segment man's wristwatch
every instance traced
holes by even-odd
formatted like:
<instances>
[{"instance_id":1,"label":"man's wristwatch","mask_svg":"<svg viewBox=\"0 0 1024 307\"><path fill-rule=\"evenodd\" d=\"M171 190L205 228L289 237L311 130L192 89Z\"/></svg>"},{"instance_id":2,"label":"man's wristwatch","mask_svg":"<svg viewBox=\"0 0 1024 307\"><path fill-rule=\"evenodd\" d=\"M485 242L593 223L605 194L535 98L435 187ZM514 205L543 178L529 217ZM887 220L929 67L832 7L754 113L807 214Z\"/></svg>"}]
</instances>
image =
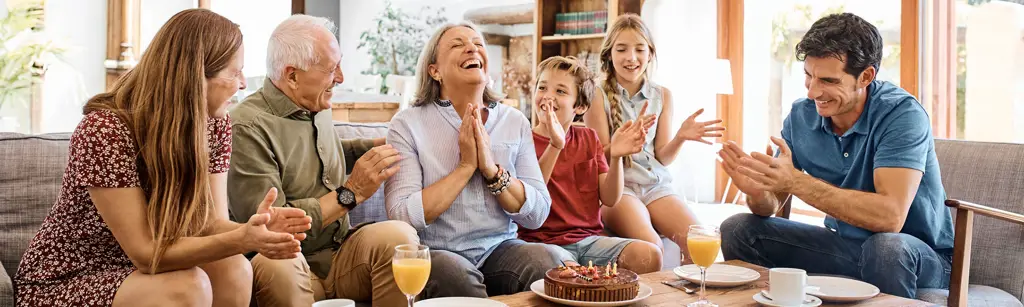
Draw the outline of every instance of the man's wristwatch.
<instances>
[{"instance_id":1,"label":"man's wristwatch","mask_svg":"<svg viewBox=\"0 0 1024 307\"><path fill-rule=\"evenodd\" d=\"M344 186L342 186L336 189L337 194L337 198L339 205L345 208L350 211L355 209L357 205L356 200L355 193Z\"/></svg>"}]
</instances>

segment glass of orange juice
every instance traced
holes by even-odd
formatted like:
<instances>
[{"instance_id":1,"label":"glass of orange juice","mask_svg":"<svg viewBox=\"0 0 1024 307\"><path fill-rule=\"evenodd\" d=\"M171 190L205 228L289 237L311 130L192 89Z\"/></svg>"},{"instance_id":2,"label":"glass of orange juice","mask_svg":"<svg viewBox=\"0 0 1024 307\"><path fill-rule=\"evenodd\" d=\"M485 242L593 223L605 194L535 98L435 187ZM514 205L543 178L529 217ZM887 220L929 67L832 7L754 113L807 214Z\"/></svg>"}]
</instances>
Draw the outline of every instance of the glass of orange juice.
<instances>
[{"instance_id":1,"label":"glass of orange juice","mask_svg":"<svg viewBox=\"0 0 1024 307\"><path fill-rule=\"evenodd\" d=\"M705 281L707 269L714 263L718 256L721 244L720 230L716 226L696 225L691 225L687 235L687 247L689 251L691 259L697 265L701 272L701 288L698 301L687 305L690 307L708 307L712 306L717 307L717 305L708 301L705 291Z\"/></svg>"},{"instance_id":2,"label":"glass of orange juice","mask_svg":"<svg viewBox=\"0 0 1024 307\"><path fill-rule=\"evenodd\" d=\"M393 257L392 266L396 283L401 291L406 295L408 302L408 306L412 307L416 296L422 291L429 278L431 266L430 254L427 246L415 244L404 244L395 247L395 253Z\"/></svg>"}]
</instances>

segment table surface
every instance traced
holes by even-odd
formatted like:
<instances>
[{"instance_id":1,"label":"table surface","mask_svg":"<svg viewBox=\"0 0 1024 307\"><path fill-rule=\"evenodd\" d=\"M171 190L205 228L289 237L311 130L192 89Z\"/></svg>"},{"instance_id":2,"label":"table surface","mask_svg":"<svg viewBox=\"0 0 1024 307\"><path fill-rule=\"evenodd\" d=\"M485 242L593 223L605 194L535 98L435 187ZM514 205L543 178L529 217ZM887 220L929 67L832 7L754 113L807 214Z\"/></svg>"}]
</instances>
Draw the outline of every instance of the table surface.
<instances>
[{"instance_id":1,"label":"table surface","mask_svg":"<svg viewBox=\"0 0 1024 307\"><path fill-rule=\"evenodd\" d=\"M733 260L724 262L726 264L750 268L759 272L761 276L759 280L742 286L729 288L707 288L709 300L721 306L760 306L752 298L754 294L768 287L768 269L740 261ZM641 282L653 289L653 295L631 306L684 306L689 303L696 301L699 297L696 293L691 295L672 287L662 284L662 281L673 281L681 279L669 270L641 275ZM934 304L884 294L880 294L874 298L852 304L832 304L826 303L820 306L934 306ZM537 295L531 291L510 295L490 297L511 307L532 306L563 306L551 302Z\"/></svg>"}]
</instances>

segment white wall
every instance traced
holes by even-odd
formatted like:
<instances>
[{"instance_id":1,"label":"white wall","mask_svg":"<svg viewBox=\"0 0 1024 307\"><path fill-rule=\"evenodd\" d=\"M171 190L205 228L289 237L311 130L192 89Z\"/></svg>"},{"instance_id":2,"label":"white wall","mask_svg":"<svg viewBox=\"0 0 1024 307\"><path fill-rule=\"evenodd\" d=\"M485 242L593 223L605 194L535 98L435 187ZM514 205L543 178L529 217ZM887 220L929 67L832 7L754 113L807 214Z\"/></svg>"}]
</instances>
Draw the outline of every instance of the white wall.
<instances>
[{"instance_id":1,"label":"white wall","mask_svg":"<svg viewBox=\"0 0 1024 307\"><path fill-rule=\"evenodd\" d=\"M340 1L336 0L306 0L305 3L306 14L330 19L336 23L338 23L340 14Z\"/></svg>"},{"instance_id":2,"label":"white wall","mask_svg":"<svg viewBox=\"0 0 1024 307\"><path fill-rule=\"evenodd\" d=\"M155 35L164 24L174 15L183 10L196 7L196 0L140 0L141 4L140 13L140 51L145 51Z\"/></svg>"},{"instance_id":3,"label":"white wall","mask_svg":"<svg viewBox=\"0 0 1024 307\"><path fill-rule=\"evenodd\" d=\"M672 120L673 134L684 119L700 108L705 108L704 114L698 120L703 121L710 120L716 117L717 110L715 88L704 75L694 71L694 67L709 65L717 56L717 34L714 30L717 26L717 0L647 0L641 13L642 17L651 29L658 52L658 62L654 81L672 90L674 112ZM710 202L714 200L715 185L716 147L694 142L687 142L674 162L669 166L674 178L674 188L689 201Z\"/></svg>"},{"instance_id":4,"label":"white wall","mask_svg":"<svg viewBox=\"0 0 1024 307\"><path fill-rule=\"evenodd\" d=\"M105 87L105 69L103 65L106 51L106 0L47 0L46 5L46 33L59 44L70 48L64 57L65 62L51 66L45 78L43 89L43 113L42 132L69 132L73 130L81 118L81 107L88 98L103 91Z\"/></svg>"},{"instance_id":5,"label":"white wall","mask_svg":"<svg viewBox=\"0 0 1024 307\"><path fill-rule=\"evenodd\" d=\"M291 15L291 6L290 1L274 0L217 0L212 2L212 10L239 24L244 37L245 66L242 73L247 77L262 76L266 74L266 53L270 35L276 26ZM253 90L263 84L251 84Z\"/></svg>"}]
</instances>

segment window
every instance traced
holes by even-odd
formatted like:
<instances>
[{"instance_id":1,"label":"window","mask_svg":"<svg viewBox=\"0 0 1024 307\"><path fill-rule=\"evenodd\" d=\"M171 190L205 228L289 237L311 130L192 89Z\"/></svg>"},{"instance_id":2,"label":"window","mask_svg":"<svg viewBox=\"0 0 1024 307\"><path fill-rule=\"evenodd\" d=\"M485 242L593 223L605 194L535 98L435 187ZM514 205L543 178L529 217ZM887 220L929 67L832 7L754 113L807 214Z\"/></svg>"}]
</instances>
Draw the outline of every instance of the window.
<instances>
[{"instance_id":1,"label":"window","mask_svg":"<svg viewBox=\"0 0 1024 307\"><path fill-rule=\"evenodd\" d=\"M768 136L780 136L783 121L789 113L793 102L807 96L802 62L795 58L794 49L811 25L820 18L833 13L848 12L858 15L877 27L883 37L884 49L878 79L900 84L901 2L892 0L785 0L781 1L745 1L744 18L744 55L743 76L744 80L743 127L743 144L747 151L763 151L768 142Z\"/></svg>"},{"instance_id":2,"label":"window","mask_svg":"<svg viewBox=\"0 0 1024 307\"><path fill-rule=\"evenodd\" d=\"M956 74L956 123L955 138L974 141L1009 142L1024 143L1024 109L1024 0L957 0L955 8L956 58L957 68L950 71Z\"/></svg>"}]
</instances>

